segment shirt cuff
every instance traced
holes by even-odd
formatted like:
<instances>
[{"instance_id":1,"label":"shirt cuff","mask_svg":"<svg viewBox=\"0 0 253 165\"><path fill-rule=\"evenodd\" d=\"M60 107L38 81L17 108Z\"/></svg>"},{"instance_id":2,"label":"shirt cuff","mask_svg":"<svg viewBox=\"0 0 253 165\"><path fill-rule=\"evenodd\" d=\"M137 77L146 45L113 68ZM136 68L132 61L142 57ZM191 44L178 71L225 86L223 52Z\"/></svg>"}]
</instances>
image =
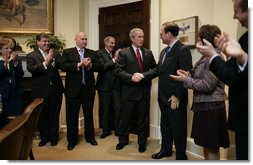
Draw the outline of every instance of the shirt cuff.
<instances>
[{"instance_id":1,"label":"shirt cuff","mask_svg":"<svg viewBox=\"0 0 253 165\"><path fill-rule=\"evenodd\" d=\"M216 54L210 58L209 62L211 65L212 60L216 57L220 55L218 54Z\"/></svg>"},{"instance_id":2,"label":"shirt cuff","mask_svg":"<svg viewBox=\"0 0 253 165\"><path fill-rule=\"evenodd\" d=\"M43 63L44 69L47 69L47 67L44 61Z\"/></svg>"},{"instance_id":3,"label":"shirt cuff","mask_svg":"<svg viewBox=\"0 0 253 165\"><path fill-rule=\"evenodd\" d=\"M247 58L245 62L243 65L237 64L238 68L239 68L239 72L243 72L247 64L248 60Z\"/></svg>"}]
</instances>

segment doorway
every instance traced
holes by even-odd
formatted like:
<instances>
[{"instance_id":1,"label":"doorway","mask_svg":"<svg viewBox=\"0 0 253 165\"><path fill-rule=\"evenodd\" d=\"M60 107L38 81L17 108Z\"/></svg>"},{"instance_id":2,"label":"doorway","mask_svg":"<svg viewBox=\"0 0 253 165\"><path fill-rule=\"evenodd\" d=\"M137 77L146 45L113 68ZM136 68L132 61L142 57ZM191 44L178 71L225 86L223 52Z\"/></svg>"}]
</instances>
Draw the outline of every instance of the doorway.
<instances>
[{"instance_id":1,"label":"doorway","mask_svg":"<svg viewBox=\"0 0 253 165\"><path fill-rule=\"evenodd\" d=\"M150 44L149 46L150 40L150 0L144 0L142 1L141 1L130 3L120 5L105 7L99 9L99 49L103 48L104 46L103 40L105 36L111 35L111 36L115 37L116 41L116 49L121 48L127 47L131 45L131 42L129 38L129 33L132 28L137 27L143 29L145 37L143 47L148 48L150 48Z\"/></svg>"}]
</instances>

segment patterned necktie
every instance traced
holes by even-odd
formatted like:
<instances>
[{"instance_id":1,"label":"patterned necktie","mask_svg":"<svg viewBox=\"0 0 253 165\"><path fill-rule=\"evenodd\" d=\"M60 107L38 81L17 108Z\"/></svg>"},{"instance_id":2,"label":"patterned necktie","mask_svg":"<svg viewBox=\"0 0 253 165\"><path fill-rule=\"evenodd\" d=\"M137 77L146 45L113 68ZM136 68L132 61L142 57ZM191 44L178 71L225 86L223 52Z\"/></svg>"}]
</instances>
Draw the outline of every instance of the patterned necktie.
<instances>
[{"instance_id":1,"label":"patterned necktie","mask_svg":"<svg viewBox=\"0 0 253 165\"><path fill-rule=\"evenodd\" d=\"M167 46L167 47L164 54L162 62L163 65L163 63L168 56L170 50L170 46Z\"/></svg>"},{"instance_id":2,"label":"patterned necktie","mask_svg":"<svg viewBox=\"0 0 253 165\"><path fill-rule=\"evenodd\" d=\"M139 50L139 48L137 48L136 51L138 61L141 71L142 71L143 64Z\"/></svg>"},{"instance_id":3,"label":"patterned necktie","mask_svg":"<svg viewBox=\"0 0 253 165\"><path fill-rule=\"evenodd\" d=\"M86 72L84 67L82 67L82 82L85 86L86 85L85 76L85 74ZM81 61L83 60L84 56L84 51L85 50L81 49L80 48L79 53Z\"/></svg>"}]
</instances>

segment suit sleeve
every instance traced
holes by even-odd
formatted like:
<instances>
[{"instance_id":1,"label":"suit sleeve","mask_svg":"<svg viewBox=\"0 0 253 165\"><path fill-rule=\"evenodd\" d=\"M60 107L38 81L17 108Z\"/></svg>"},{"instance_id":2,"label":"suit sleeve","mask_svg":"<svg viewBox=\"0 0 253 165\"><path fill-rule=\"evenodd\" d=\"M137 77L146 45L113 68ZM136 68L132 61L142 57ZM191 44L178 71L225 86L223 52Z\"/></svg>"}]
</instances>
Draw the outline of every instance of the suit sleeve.
<instances>
[{"instance_id":1,"label":"suit sleeve","mask_svg":"<svg viewBox=\"0 0 253 165\"><path fill-rule=\"evenodd\" d=\"M62 56L61 56L59 61L60 69L65 72L78 72L78 67L77 69L78 62L76 61L71 60L70 58L72 54L71 53L69 50L64 50Z\"/></svg>"},{"instance_id":2,"label":"suit sleeve","mask_svg":"<svg viewBox=\"0 0 253 165\"><path fill-rule=\"evenodd\" d=\"M36 54L32 53L31 53L29 54L28 54L26 59L27 65L27 70L34 76L39 75L44 72L46 71L44 67L43 62L37 63L35 58Z\"/></svg>"},{"instance_id":3,"label":"suit sleeve","mask_svg":"<svg viewBox=\"0 0 253 165\"><path fill-rule=\"evenodd\" d=\"M114 71L117 76L123 81L128 84L130 84L132 80L132 74L126 72L125 70L126 62L126 58L127 54L123 54L121 50L119 53L119 58L117 62L117 66L116 66Z\"/></svg>"},{"instance_id":4,"label":"suit sleeve","mask_svg":"<svg viewBox=\"0 0 253 165\"><path fill-rule=\"evenodd\" d=\"M180 49L179 53L178 54L179 58L178 56L178 64L177 68L180 69L187 71L190 71L192 68L192 58L191 53L188 47L184 46L183 45ZM173 95L178 98L182 98L185 94L185 90L184 86L182 82L178 82L178 80L175 85L174 91L172 91L172 95Z\"/></svg>"},{"instance_id":5,"label":"suit sleeve","mask_svg":"<svg viewBox=\"0 0 253 165\"><path fill-rule=\"evenodd\" d=\"M196 78L187 77L184 82L184 86L187 88L192 89L198 92L209 94L213 92L216 88L219 82L219 79L210 71L209 70L209 62L208 60L204 63L206 64L205 67L201 68L204 70L202 74L201 78L195 79Z\"/></svg>"},{"instance_id":6,"label":"suit sleeve","mask_svg":"<svg viewBox=\"0 0 253 165\"><path fill-rule=\"evenodd\" d=\"M238 69L238 67L236 63L236 59L232 58L229 60L225 62L226 61L223 61L221 57L217 56L212 61L209 68L220 80L229 86L235 84L236 84L239 82L241 82L241 80L243 77L247 77L248 69L248 64L243 72L239 72Z\"/></svg>"}]
</instances>

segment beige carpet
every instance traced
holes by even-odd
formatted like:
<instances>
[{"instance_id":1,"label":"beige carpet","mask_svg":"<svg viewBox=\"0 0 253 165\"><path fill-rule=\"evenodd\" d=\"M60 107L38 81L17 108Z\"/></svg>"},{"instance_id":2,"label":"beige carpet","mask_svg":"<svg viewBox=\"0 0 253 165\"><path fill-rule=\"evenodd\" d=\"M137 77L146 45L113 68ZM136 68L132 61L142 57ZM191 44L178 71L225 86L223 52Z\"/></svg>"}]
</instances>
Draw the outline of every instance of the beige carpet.
<instances>
[{"instance_id":1,"label":"beige carpet","mask_svg":"<svg viewBox=\"0 0 253 165\"><path fill-rule=\"evenodd\" d=\"M112 135L104 139L100 139L99 136L101 131L98 129L95 133L95 138L99 144L97 146L93 146L86 142L83 137L83 131L79 129L79 142L73 150L69 151L67 150L67 146L66 133L64 132L60 133L60 137L59 144L54 147L50 145L50 143L42 147L38 147L39 140L34 140L33 147L33 152L36 160L152 160L151 155L159 151L160 147L159 140L155 140L149 139L148 141L147 150L143 153L139 153L138 151L137 136L130 134L130 143L121 150L116 150L115 148L118 142L118 138L116 136ZM171 157L160 159L163 160L175 160L175 152L173 152L173 156ZM188 154L188 160L198 160L200 159Z\"/></svg>"}]
</instances>

